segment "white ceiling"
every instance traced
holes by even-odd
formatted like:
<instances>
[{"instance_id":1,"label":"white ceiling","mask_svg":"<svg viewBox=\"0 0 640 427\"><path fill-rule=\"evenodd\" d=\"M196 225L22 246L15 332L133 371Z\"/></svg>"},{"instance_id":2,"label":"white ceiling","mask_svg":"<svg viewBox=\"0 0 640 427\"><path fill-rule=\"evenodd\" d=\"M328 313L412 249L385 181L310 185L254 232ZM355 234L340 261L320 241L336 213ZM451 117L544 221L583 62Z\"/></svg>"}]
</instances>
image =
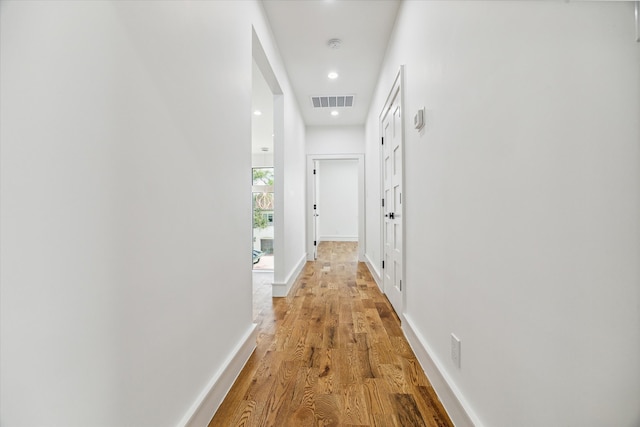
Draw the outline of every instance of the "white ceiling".
<instances>
[{"instance_id":1,"label":"white ceiling","mask_svg":"<svg viewBox=\"0 0 640 427\"><path fill-rule=\"evenodd\" d=\"M364 124L381 65L401 0L262 0L306 125L347 125ZM331 108L313 109L310 97L317 95L355 95L354 108L337 108L340 114L335 117L330 115ZM326 43L333 38L342 39L340 49L331 49ZM338 72L339 78L330 81L327 76L330 71Z\"/></svg>"}]
</instances>

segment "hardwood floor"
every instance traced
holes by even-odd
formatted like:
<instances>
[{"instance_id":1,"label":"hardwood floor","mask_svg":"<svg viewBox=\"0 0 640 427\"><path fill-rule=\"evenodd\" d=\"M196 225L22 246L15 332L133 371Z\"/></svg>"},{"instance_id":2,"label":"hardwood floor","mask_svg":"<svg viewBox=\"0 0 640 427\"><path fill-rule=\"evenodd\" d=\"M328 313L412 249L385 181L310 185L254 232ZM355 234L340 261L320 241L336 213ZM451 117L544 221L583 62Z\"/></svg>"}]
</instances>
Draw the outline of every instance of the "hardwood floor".
<instances>
[{"instance_id":1,"label":"hardwood floor","mask_svg":"<svg viewBox=\"0 0 640 427\"><path fill-rule=\"evenodd\" d=\"M385 296L381 294L364 263L357 263L357 245L350 242L321 242L318 251L318 261L307 264L289 296L284 298L267 298L262 307L257 309L258 336L257 347L215 415L209 426L289 426L293 427L316 426L453 426L402 333L398 319Z\"/></svg>"}]
</instances>

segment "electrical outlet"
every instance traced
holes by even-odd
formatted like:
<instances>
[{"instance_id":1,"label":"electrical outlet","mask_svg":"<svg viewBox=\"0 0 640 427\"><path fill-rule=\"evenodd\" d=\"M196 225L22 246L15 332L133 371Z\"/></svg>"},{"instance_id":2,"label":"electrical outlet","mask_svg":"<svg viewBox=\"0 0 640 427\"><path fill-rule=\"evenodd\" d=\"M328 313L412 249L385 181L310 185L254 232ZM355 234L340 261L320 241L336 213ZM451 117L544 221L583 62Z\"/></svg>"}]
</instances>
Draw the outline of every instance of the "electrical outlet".
<instances>
[{"instance_id":1,"label":"electrical outlet","mask_svg":"<svg viewBox=\"0 0 640 427\"><path fill-rule=\"evenodd\" d=\"M459 369L461 368L461 342L459 338L457 338L452 332L451 337L451 357L455 367Z\"/></svg>"}]
</instances>

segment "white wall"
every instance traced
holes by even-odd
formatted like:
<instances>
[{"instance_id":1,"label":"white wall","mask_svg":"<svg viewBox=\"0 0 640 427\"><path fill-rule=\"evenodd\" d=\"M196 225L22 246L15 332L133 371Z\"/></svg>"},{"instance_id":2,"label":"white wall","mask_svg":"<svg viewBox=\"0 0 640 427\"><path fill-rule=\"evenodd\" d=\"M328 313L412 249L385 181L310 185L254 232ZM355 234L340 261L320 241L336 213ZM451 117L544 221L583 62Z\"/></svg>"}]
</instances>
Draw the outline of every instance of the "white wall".
<instances>
[{"instance_id":1,"label":"white wall","mask_svg":"<svg viewBox=\"0 0 640 427\"><path fill-rule=\"evenodd\" d=\"M250 171L251 45L253 24L282 84L287 104L282 125L293 130L283 135L283 145L304 164L304 129L259 2L2 2L0 17L0 133L1 151L0 250L1 262L0 424L8 426L118 426L171 426L183 420L253 327L251 317L251 266L248 248L251 241ZM286 219L304 236L304 187L294 183L285 188L292 204ZM292 234L284 244L288 250L304 256L304 239ZM285 169L287 180L305 182L302 166Z\"/></svg>"},{"instance_id":2,"label":"white wall","mask_svg":"<svg viewBox=\"0 0 640 427\"><path fill-rule=\"evenodd\" d=\"M319 241L358 241L358 160L321 160L319 165L318 186L318 211Z\"/></svg>"},{"instance_id":3,"label":"white wall","mask_svg":"<svg viewBox=\"0 0 640 427\"><path fill-rule=\"evenodd\" d=\"M640 221L640 44L635 41L632 2L403 2L367 124L367 209L377 209L378 189L378 116L400 64L406 64L405 95L406 307L404 328L414 332L479 426L640 426L640 293L639 289ZM462 369L455 368L448 352L451 332L462 338ZM375 216L367 216L367 252L379 245L379 225ZM413 129L411 117L423 105L427 110L427 128L420 134Z\"/></svg>"},{"instance_id":4,"label":"white wall","mask_svg":"<svg viewBox=\"0 0 640 427\"><path fill-rule=\"evenodd\" d=\"M365 147L365 135L363 126L307 126L306 131L306 148L307 154L357 154L364 153Z\"/></svg>"},{"instance_id":5,"label":"white wall","mask_svg":"<svg viewBox=\"0 0 640 427\"><path fill-rule=\"evenodd\" d=\"M281 106L285 120L278 123L277 113L275 131L276 135L275 162L275 199L274 226L275 230L274 245L274 283L273 296L285 296L291 288L298 274L305 265L307 258L305 243L306 224L305 219L306 192L305 181L305 127L301 117L295 100L292 95L288 95L284 98L280 98L277 104ZM282 135L285 141L278 141L278 135ZM295 117L296 121L286 120L291 117ZM286 95L292 91L284 89Z\"/></svg>"},{"instance_id":6,"label":"white wall","mask_svg":"<svg viewBox=\"0 0 640 427\"><path fill-rule=\"evenodd\" d=\"M273 153L252 153L252 166L256 168L263 167L273 167L274 163L274 158Z\"/></svg>"}]
</instances>

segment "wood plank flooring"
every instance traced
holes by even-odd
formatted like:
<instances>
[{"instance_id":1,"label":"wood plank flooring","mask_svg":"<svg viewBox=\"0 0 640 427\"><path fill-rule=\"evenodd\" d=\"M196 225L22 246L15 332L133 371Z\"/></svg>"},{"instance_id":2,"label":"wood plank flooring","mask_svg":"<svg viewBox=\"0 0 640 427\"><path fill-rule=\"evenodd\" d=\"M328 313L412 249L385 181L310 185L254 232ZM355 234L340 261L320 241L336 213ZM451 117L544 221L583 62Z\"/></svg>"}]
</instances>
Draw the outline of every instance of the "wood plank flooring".
<instances>
[{"instance_id":1,"label":"wood plank flooring","mask_svg":"<svg viewBox=\"0 0 640 427\"><path fill-rule=\"evenodd\" d=\"M268 298L257 310L258 335L257 347L210 423L209 427L298 426L377 426L385 427L432 426L453 426L402 333L398 319L385 296L381 294L364 263L357 263L357 244L349 242L321 242L318 251L318 260L307 264L289 296L284 298Z\"/></svg>"}]
</instances>

